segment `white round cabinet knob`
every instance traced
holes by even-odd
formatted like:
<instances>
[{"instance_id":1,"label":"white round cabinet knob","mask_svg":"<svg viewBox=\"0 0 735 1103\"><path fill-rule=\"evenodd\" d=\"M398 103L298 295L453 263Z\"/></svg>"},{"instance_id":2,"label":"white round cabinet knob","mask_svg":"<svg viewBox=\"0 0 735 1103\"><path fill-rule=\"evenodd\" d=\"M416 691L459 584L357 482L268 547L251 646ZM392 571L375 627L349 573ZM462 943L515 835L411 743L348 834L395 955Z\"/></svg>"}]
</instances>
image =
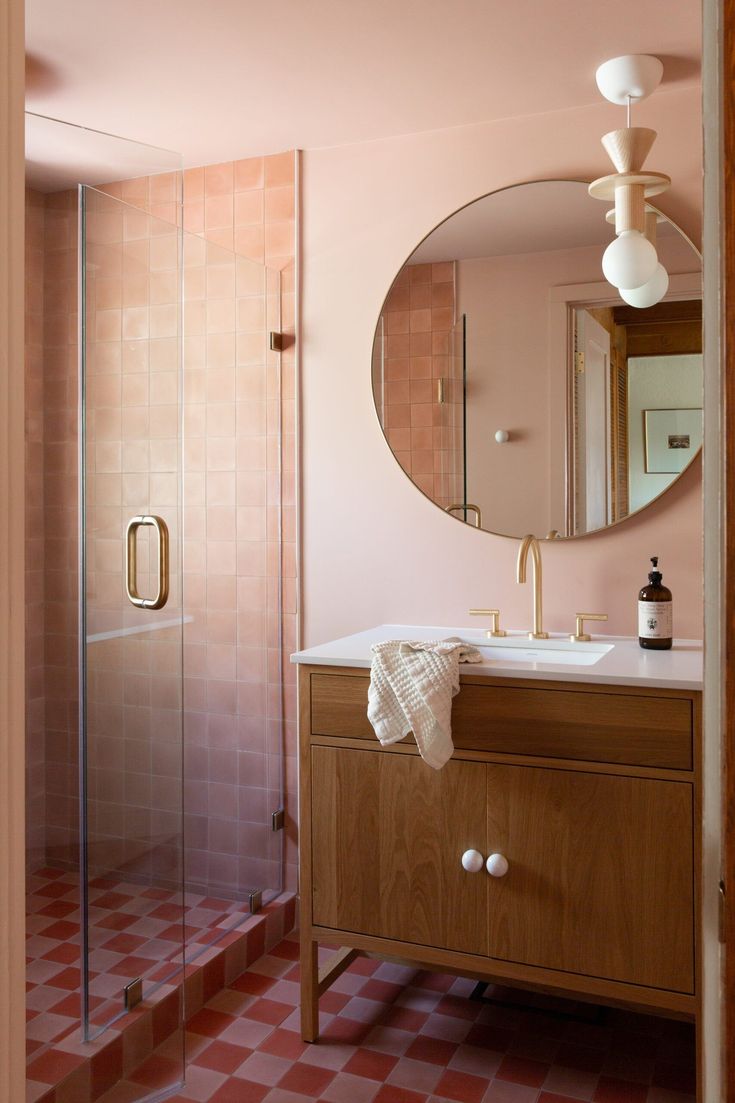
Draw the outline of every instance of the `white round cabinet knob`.
<instances>
[{"instance_id":1,"label":"white round cabinet knob","mask_svg":"<svg viewBox=\"0 0 735 1103\"><path fill-rule=\"evenodd\" d=\"M482 855L478 850L470 849L463 853L461 861L464 869L469 872L476 873L480 871L485 863Z\"/></svg>"},{"instance_id":2,"label":"white round cabinet knob","mask_svg":"<svg viewBox=\"0 0 735 1103\"><path fill-rule=\"evenodd\" d=\"M487 872L494 877L503 877L508 872L509 864L506 858L501 853L494 853L489 856L486 863Z\"/></svg>"}]
</instances>

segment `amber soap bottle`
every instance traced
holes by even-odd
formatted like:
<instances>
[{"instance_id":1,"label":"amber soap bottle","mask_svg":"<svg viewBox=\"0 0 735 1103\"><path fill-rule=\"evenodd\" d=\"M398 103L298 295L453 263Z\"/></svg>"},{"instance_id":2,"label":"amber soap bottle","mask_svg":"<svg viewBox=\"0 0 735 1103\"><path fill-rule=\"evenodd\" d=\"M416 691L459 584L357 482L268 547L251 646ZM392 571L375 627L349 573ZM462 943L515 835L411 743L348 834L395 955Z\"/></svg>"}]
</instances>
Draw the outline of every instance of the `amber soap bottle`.
<instances>
[{"instance_id":1,"label":"amber soap bottle","mask_svg":"<svg viewBox=\"0 0 735 1103\"><path fill-rule=\"evenodd\" d=\"M642 649L671 649L673 641L673 612L672 593L662 582L662 574L658 569L658 556L650 558L654 569L648 575L649 583L638 592L638 612L639 644Z\"/></svg>"}]
</instances>

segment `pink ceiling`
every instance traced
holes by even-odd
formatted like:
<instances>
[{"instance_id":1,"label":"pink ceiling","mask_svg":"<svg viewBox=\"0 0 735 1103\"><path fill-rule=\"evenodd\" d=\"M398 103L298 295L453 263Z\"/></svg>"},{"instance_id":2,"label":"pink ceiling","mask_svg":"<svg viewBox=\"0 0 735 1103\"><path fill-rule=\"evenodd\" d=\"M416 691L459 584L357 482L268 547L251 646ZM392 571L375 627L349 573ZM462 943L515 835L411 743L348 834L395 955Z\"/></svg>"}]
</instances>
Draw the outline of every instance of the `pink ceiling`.
<instances>
[{"instance_id":1,"label":"pink ceiling","mask_svg":"<svg viewBox=\"0 0 735 1103\"><path fill-rule=\"evenodd\" d=\"M28 105L33 111L182 152L186 164L198 164L295 148L316 148L599 102L593 71L603 60L624 52L653 52L665 61L664 88L699 79L700 7L696 0L663 5L660 0L390 0L122 0L27 0L27 48L32 57ZM611 105L611 126L618 119Z\"/></svg>"}]
</instances>

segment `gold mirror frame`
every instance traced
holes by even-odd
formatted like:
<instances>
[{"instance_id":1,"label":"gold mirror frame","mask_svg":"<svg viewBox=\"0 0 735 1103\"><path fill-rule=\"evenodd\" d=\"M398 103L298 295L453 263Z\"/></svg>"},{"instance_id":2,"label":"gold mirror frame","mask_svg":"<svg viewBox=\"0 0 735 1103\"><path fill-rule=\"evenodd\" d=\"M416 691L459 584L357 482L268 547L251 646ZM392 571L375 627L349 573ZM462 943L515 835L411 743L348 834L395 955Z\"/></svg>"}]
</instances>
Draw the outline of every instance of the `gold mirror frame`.
<instances>
[{"instance_id":1,"label":"gold mirror frame","mask_svg":"<svg viewBox=\"0 0 735 1103\"><path fill-rule=\"evenodd\" d=\"M588 187L592 181L561 177L545 178L527 180L505 186L478 196L457 208L438 222L423 236L406 257L396 273L382 301L374 331L370 363L373 410L385 444L398 468L411 485L438 510L445 516L476 532L514 540L521 539L516 535L482 528L476 523L463 519L440 505L415 482L398 461L388 439L378 406L372 369L374 352L386 303L396 278L420 247L434 232L459 213L481 200L518 188L538 184L574 183ZM701 456L702 448L701 444L688 463L667 486L642 506L623 517L588 532L563 535L554 530L546 536L538 538L544 540L567 541L583 539L606 533L638 516L657 503L670 491ZM647 208L661 215L679 234L692 250L699 262L701 273L703 261L702 252L680 226L660 209L647 201ZM568 408L565 418L565 436L568 440L569 414ZM569 478L565 447L565 489ZM616 304L622 301L611 294L610 301ZM465 510L473 510L477 508L466 503Z\"/></svg>"}]
</instances>

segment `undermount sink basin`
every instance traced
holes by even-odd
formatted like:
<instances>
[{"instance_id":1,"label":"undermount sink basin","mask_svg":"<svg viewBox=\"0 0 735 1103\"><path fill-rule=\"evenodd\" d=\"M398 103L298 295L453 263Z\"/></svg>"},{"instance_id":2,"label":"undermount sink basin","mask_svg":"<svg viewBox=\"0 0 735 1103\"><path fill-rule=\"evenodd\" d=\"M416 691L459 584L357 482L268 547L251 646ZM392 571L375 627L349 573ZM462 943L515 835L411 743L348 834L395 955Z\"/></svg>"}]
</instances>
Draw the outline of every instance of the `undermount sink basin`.
<instances>
[{"instance_id":1,"label":"undermount sink basin","mask_svg":"<svg viewBox=\"0 0 735 1103\"><path fill-rule=\"evenodd\" d=\"M596 663L614 648L615 644L605 644L597 641L577 642L560 639L534 640L504 637L504 638L467 641L480 650L486 662L511 663L524 663L557 665L590 666Z\"/></svg>"}]
</instances>

